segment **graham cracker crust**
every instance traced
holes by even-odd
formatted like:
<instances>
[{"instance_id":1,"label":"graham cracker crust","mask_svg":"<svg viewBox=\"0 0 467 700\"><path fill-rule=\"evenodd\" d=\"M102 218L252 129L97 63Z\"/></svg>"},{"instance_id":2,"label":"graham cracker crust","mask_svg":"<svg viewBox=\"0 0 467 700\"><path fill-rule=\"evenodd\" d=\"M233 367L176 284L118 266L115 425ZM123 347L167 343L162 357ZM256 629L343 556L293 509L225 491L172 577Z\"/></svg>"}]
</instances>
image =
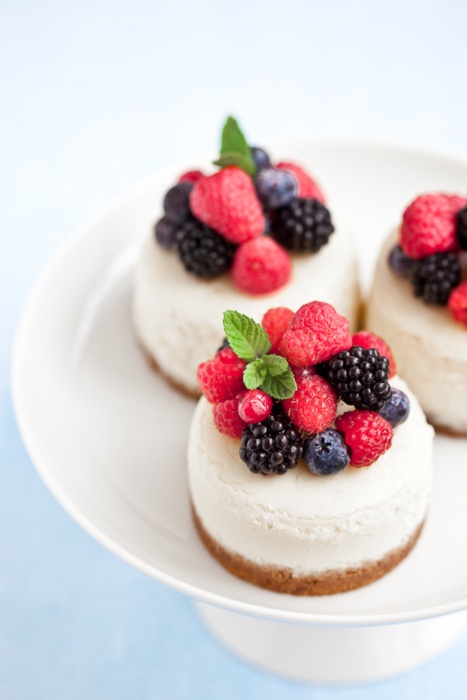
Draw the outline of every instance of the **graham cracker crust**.
<instances>
[{"instance_id":1,"label":"graham cracker crust","mask_svg":"<svg viewBox=\"0 0 467 700\"><path fill-rule=\"evenodd\" d=\"M214 558L232 574L255 585L272 591L300 596L310 596L327 595L349 591L367 585L380 578L390 571L406 557L414 546L423 528L424 522L418 527L406 545L391 552L377 562L369 562L357 568L344 569L296 577L291 570L270 566L261 566L225 549L207 533L192 504L192 512L196 528L203 543Z\"/></svg>"}]
</instances>

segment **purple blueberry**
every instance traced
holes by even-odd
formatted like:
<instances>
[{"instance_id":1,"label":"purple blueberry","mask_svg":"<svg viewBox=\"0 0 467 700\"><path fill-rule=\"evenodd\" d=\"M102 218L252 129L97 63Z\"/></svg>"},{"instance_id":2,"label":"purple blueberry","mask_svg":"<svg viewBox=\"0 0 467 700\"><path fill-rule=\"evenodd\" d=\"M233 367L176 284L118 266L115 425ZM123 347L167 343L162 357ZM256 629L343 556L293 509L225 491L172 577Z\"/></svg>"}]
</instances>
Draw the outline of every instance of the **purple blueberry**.
<instances>
[{"instance_id":1,"label":"purple blueberry","mask_svg":"<svg viewBox=\"0 0 467 700\"><path fill-rule=\"evenodd\" d=\"M263 148L257 147L251 147L251 153L253 160L255 164L257 173L266 168L272 167L271 162L269 156Z\"/></svg>"},{"instance_id":2,"label":"purple blueberry","mask_svg":"<svg viewBox=\"0 0 467 700\"><path fill-rule=\"evenodd\" d=\"M393 389L392 394L390 398L379 412L380 415L384 418L394 427L404 422L408 417L410 409L409 399L405 393L398 389Z\"/></svg>"},{"instance_id":3,"label":"purple blueberry","mask_svg":"<svg viewBox=\"0 0 467 700\"><path fill-rule=\"evenodd\" d=\"M156 223L154 231L158 244L167 249L175 249L177 246L180 234L180 226L172 221L166 216L164 216Z\"/></svg>"},{"instance_id":4,"label":"purple blueberry","mask_svg":"<svg viewBox=\"0 0 467 700\"><path fill-rule=\"evenodd\" d=\"M189 182L181 182L169 189L164 198L163 206L166 217L174 223L179 225L185 222L190 216L190 212L189 199L190 193L193 188L193 183Z\"/></svg>"},{"instance_id":5,"label":"purple blueberry","mask_svg":"<svg viewBox=\"0 0 467 700\"><path fill-rule=\"evenodd\" d=\"M401 277L408 277L412 272L415 261L404 253L400 245L395 245L391 250L388 260L390 266L394 273Z\"/></svg>"},{"instance_id":6,"label":"purple blueberry","mask_svg":"<svg viewBox=\"0 0 467 700\"><path fill-rule=\"evenodd\" d=\"M336 430L332 429L328 429L320 433L311 436L304 441L303 450L303 458L308 468L313 474L320 475L332 475L344 470L350 464L350 455L343 435Z\"/></svg>"},{"instance_id":7,"label":"purple blueberry","mask_svg":"<svg viewBox=\"0 0 467 700\"><path fill-rule=\"evenodd\" d=\"M265 209L276 209L288 205L297 195L297 183L295 178L290 172L273 168L263 169L256 177L255 184L257 193L260 201Z\"/></svg>"}]
</instances>

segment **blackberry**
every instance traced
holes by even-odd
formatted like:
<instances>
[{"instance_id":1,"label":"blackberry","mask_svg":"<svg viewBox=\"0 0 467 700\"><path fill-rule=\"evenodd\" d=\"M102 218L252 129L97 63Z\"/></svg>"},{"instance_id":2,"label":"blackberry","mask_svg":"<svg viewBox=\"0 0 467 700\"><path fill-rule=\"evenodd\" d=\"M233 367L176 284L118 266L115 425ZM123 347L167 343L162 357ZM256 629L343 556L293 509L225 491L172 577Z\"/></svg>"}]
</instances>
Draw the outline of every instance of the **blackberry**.
<instances>
[{"instance_id":1,"label":"blackberry","mask_svg":"<svg viewBox=\"0 0 467 700\"><path fill-rule=\"evenodd\" d=\"M416 261L413 268L411 280L415 296L420 297L428 304L446 305L452 289L460 283L460 265L456 253L435 253Z\"/></svg>"},{"instance_id":2,"label":"blackberry","mask_svg":"<svg viewBox=\"0 0 467 700\"><path fill-rule=\"evenodd\" d=\"M281 207L271 213L271 236L285 249L310 252L315 252L328 242L330 236L334 230L329 210L316 199L294 198L289 205Z\"/></svg>"},{"instance_id":3,"label":"blackberry","mask_svg":"<svg viewBox=\"0 0 467 700\"><path fill-rule=\"evenodd\" d=\"M264 421L250 424L243 430L240 452L240 458L245 462L252 473L273 474L284 474L287 470L295 467L303 451L302 441L299 430L285 414L279 404L275 404L272 412Z\"/></svg>"},{"instance_id":4,"label":"blackberry","mask_svg":"<svg viewBox=\"0 0 467 700\"><path fill-rule=\"evenodd\" d=\"M462 250L467 250L467 206L457 212L456 219L457 226L456 229L457 240L459 245Z\"/></svg>"},{"instance_id":5,"label":"blackberry","mask_svg":"<svg viewBox=\"0 0 467 700\"><path fill-rule=\"evenodd\" d=\"M393 394L388 381L390 366L388 358L380 355L375 348L366 349L359 346L354 346L347 350L343 351L334 356L329 360L317 366L317 370L324 376L344 402L350 405L354 405L357 409L380 411Z\"/></svg>"},{"instance_id":6,"label":"blackberry","mask_svg":"<svg viewBox=\"0 0 467 700\"><path fill-rule=\"evenodd\" d=\"M186 270L199 277L206 278L216 277L229 269L237 246L224 238L212 229L193 217L192 217L180 227L180 237L178 243L178 254Z\"/></svg>"}]
</instances>

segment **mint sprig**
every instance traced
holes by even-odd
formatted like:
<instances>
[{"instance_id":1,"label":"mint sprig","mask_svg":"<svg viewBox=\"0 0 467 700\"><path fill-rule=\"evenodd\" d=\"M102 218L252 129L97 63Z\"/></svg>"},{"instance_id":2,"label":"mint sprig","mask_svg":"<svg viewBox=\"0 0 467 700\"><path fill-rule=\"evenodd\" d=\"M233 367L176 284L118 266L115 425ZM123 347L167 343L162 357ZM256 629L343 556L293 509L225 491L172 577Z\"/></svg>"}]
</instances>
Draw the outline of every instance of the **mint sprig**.
<instances>
[{"instance_id":1,"label":"mint sprig","mask_svg":"<svg viewBox=\"0 0 467 700\"><path fill-rule=\"evenodd\" d=\"M248 363L243 374L244 385L248 390L260 388L273 398L279 400L291 398L298 387L291 369L286 359L278 355L268 354L271 348L271 344L264 328L249 317L236 311L229 310L224 313L224 332L231 348L239 358Z\"/></svg>"},{"instance_id":2,"label":"mint sprig","mask_svg":"<svg viewBox=\"0 0 467 700\"><path fill-rule=\"evenodd\" d=\"M256 173L256 167L252 156L251 149L247 142L245 137L237 122L233 117L229 116L225 123L222 131L220 157L214 163L222 168L231 165L237 166L253 177Z\"/></svg>"}]
</instances>

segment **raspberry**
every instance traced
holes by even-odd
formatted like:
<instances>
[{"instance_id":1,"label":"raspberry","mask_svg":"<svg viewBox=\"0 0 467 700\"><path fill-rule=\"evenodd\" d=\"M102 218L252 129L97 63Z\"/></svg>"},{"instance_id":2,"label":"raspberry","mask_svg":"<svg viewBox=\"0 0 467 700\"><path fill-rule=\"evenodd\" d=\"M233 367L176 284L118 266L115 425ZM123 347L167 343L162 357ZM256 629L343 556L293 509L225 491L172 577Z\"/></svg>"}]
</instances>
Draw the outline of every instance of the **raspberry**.
<instances>
[{"instance_id":1,"label":"raspberry","mask_svg":"<svg viewBox=\"0 0 467 700\"><path fill-rule=\"evenodd\" d=\"M234 398L245 389L243 382L243 372L247 364L238 358L232 350L228 347L218 352L213 359L199 365L197 375L198 383L202 392L209 402L216 404Z\"/></svg>"},{"instance_id":2,"label":"raspberry","mask_svg":"<svg viewBox=\"0 0 467 700\"><path fill-rule=\"evenodd\" d=\"M304 367L316 364L324 361L343 350L349 349L352 345L352 338L350 334L349 323L345 318L338 314L329 303L315 301L304 305L297 311L283 337L279 347L279 353L285 357L293 367Z\"/></svg>"},{"instance_id":3,"label":"raspberry","mask_svg":"<svg viewBox=\"0 0 467 700\"><path fill-rule=\"evenodd\" d=\"M456 232L456 213L467 203L465 199L455 195L435 194L426 194L419 196L409 204L403 215L400 236L400 244L405 254L412 258L419 259L435 253L455 251L457 247Z\"/></svg>"},{"instance_id":4,"label":"raspberry","mask_svg":"<svg viewBox=\"0 0 467 700\"><path fill-rule=\"evenodd\" d=\"M246 426L246 423L239 417L239 402L238 398L234 398L218 403L213 406L213 414L214 422L219 432L225 435L235 438L239 438L242 434L243 430Z\"/></svg>"},{"instance_id":5,"label":"raspberry","mask_svg":"<svg viewBox=\"0 0 467 700\"><path fill-rule=\"evenodd\" d=\"M288 162L279 162L276 167L291 172L296 178L298 186L298 197L305 198L315 199L324 204L325 202L325 197L322 191L316 182L307 174L303 168L295 164Z\"/></svg>"},{"instance_id":6,"label":"raspberry","mask_svg":"<svg viewBox=\"0 0 467 700\"><path fill-rule=\"evenodd\" d=\"M246 391L239 403L238 412L241 419L247 424L260 422L266 419L271 413L273 405L273 400L269 395L260 389Z\"/></svg>"},{"instance_id":7,"label":"raspberry","mask_svg":"<svg viewBox=\"0 0 467 700\"><path fill-rule=\"evenodd\" d=\"M253 295L275 292L282 287L289 281L291 274L291 263L286 251L271 239L263 236L246 242L239 246L235 254L231 270L233 282L240 290Z\"/></svg>"},{"instance_id":8,"label":"raspberry","mask_svg":"<svg viewBox=\"0 0 467 700\"><path fill-rule=\"evenodd\" d=\"M449 297L448 304L450 310L455 320L461 323L467 324L467 281L465 281L455 288L454 288Z\"/></svg>"},{"instance_id":9,"label":"raspberry","mask_svg":"<svg viewBox=\"0 0 467 700\"><path fill-rule=\"evenodd\" d=\"M279 345L284 333L293 317L295 313L285 307L277 307L268 310L263 317L261 323L267 334L271 343L270 353L274 354L277 352Z\"/></svg>"},{"instance_id":10,"label":"raspberry","mask_svg":"<svg viewBox=\"0 0 467 700\"><path fill-rule=\"evenodd\" d=\"M370 466L390 447L392 442L393 430L389 422L373 411L363 410L347 411L336 419L336 428L344 434L346 444L349 446L351 463L354 467L363 467Z\"/></svg>"},{"instance_id":11,"label":"raspberry","mask_svg":"<svg viewBox=\"0 0 467 700\"><path fill-rule=\"evenodd\" d=\"M352 346L359 346L365 349L369 349L374 348L378 351L380 355L386 357L389 361L390 370L389 375L389 379L396 375L397 371L396 363L391 349L384 339L377 335L367 331L362 330L352 336Z\"/></svg>"},{"instance_id":12,"label":"raspberry","mask_svg":"<svg viewBox=\"0 0 467 700\"><path fill-rule=\"evenodd\" d=\"M281 401L286 413L294 424L299 428L311 434L320 433L329 427L335 419L337 410L337 398L331 386L321 377L317 375L303 377L297 380L297 389L292 398Z\"/></svg>"},{"instance_id":13,"label":"raspberry","mask_svg":"<svg viewBox=\"0 0 467 700\"><path fill-rule=\"evenodd\" d=\"M229 240L235 243L242 243L261 234L265 228L265 220L261 205L256 194L252 179L247 173L235 166L230 166L196 182L190 196L190 203L193 214L199 219Z\"/></svg>"},{"instance_id":14,"label":"raspberry","mask_svg":"<svg viewBox=\"0 0 467 700\"><path fill-rule=\"evenodd\" d=\"M179 183L184 182L189 182L194 183L206 176L199 170L192 170L184 173L179 177L178 181Z\"/></svg>"}]
</instances>

